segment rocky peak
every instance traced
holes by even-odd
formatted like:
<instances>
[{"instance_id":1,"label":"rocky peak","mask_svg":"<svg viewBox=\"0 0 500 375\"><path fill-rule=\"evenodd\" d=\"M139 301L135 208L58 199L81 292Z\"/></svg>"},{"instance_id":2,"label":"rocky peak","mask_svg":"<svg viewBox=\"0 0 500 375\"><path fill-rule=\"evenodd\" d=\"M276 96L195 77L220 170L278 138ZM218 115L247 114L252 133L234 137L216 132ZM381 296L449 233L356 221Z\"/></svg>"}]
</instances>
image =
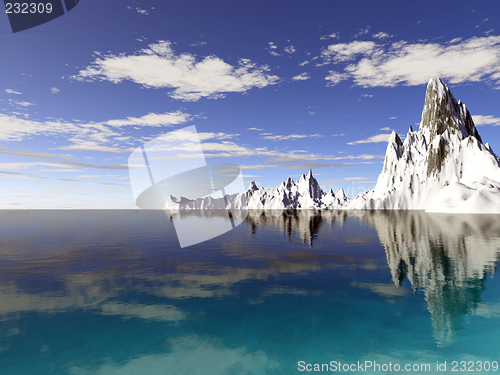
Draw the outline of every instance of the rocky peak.
<instances>
[{"instance_id":1,"label":"rocky peak","mask_svg":"<svg viewBox=\"0 0 500 375\"><path fill-rule=\"evenodd\" d=\"M249 188L246 190L253 193L255 191L259 190L259 189L256 184L255 181L252 181L250 184Z\"/></svg>"},{"instance_id":2,"label":"rocky peak","mask_svg":"<svg viewBox=\"0 0 500 375\"><path fill-rule=\"evenodd\" d=\"M321 189L319 184L312 174L311 168L307 175L303 174L302 175L297 185L299 189L299 193L304 196L308 196L314 199L321 199L323 195L323 191Z\"/></svg>"},{"instance_id":3,"label":"rocky peak","mask_svg":"<svg viewBox=\"0 0 500 375\"><path fill-rule=\"evenodd\" d=\"M342 187L337 193L336 197L341 200L347 200L347 197Z\"/></svg>"},{"instance_id":4,"label":"rocky peak","mask_svg":"<svg viewBox=\"0 0 500 375\"><path fill-rule=\"evenodd\" d=\"M287 189L291 189L291 187L295 185L294 181L289 176L286 181L284 183L284 187Z\"/></svg>"},{"instance_id":5,"label":"rocky peak","mask_svg":"<svg viewBox=\"0 0 500 375\"><path fill-rule=\"evenodd\" d=\"M457 134L462 139L472 136L476 138L482 143L481 137L479 135L469 112L465 105L461 101L457 102L447 85L440 78L431 78L427 86L426 95L419 131L429 133L429 144L438 135L442 134L447 130L453 134Z\"/></svg>"},{"instance_id":6,"label":"rocky peak","mask_svg":"<svg viewBox=\"0 0 500 375\"><path fill-rule=\"evenodd\" d=\"M386 152L385 163L383 164L387 165L388 160L399 159L403 153L404 147L403 149L403 144L400 138L397 133L393 130L389 138Z\"/></svg>"}]
</instances>

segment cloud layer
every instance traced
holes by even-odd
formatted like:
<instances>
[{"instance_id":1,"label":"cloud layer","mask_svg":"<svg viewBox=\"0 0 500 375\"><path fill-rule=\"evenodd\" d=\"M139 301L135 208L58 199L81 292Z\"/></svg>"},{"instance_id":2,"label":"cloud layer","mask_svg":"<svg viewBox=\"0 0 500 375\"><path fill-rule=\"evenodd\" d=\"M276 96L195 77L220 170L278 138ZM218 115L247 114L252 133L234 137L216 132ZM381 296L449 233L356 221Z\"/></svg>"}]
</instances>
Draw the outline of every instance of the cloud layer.
<instances>
[{"instance_id":1,"label":"cloud layer","mask_svg":"<svg viewBox=\"0 0 500 375\"><path fill-rule=\"evenodd\" d=\"M390 134L377 134L366 139L350 142L346 144L351 145L369 143L377 143L388 142L389 138L390 138Z\"/></svg>"},{"instance_id":2,"label":"cloud layer","mask_svg":"<svg viewBox=\"0 0 500 375\"><path fill-rule=\"evenodd\" d=\"M476 126L486 125L499 126L500 124L500 118L497 118L491 115L476 115L472 117L474 122Z\"/></svg>"},{"instance_id":3,"label":"cloud layer","mask_svg":"<svg viewBox=\"0 0 500 375\"><path fill-rule=\"evenodd\" d=\"M452 83L491 81L500 84L500 36L489 36L487 37L475 37L462 41L456 39L445 44L420 42L412 43L405 41L384 44L371 41L355 41L348 43L339 43L330 45L321 52L321 57L324 61L320 65L347 63L342 73L331 71L327 79L330 85L336 84L343 80L351 79L358 85L365 87L392 87L400 84L409 85L419 85L427 83L430 77L441 77Z\"/></svg>"},{"instance_id":4,"label":"cloud layer","mask_svg":"<svg viewBox=\"0 0 500 375\"><path fill-rule=\"evenodd\" d=\"M220 58L213 55L197 60L196 55L185 53L179 55L175 53L169 41L159 41L133 55L124 54L99 56L91 65L82 70L73 78L83 81L101 80L116 83L128 80L149 88L170 88L174 89L169 94L172 98L187 101L196 101L202 98L220 98L231 92L244 92L254 88L260 88L277 83L279 77L269 74L269 67L264 65L259 66L247 59L240 59L237 66L233 66L225 62Z\"/></svg>"}]
</instances>

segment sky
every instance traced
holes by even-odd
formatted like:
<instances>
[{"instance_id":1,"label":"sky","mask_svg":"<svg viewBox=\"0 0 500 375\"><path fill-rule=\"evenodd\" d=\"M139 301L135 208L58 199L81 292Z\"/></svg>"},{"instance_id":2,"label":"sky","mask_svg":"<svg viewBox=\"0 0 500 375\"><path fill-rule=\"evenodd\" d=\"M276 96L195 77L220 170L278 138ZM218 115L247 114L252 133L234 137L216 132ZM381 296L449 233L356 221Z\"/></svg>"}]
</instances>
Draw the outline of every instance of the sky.
<instances>
[{"instance_id":1,"label":"sky","mask_svg":"<svg viewBox=\"0 0 500 375\"><path fill-rule=\"evenodd\" d=\"M129 180L128 157L133 151L149 141L169 132L195 125L208 163L234 163L241 168L246 185L255 180L259 187L276 187L289 176L296 180L311 169L324 190L344 188L350 198L374 186L382 168L389 135L394 129L403 139L410 125L417 131L424 102L426 85L431 77L440 77L447 83L455 97L467 105L482 137L497 153L500 147L500 4L497 0L487 1L308 1L191 1L82 0L71 12L43 25L13 34L6 14L0 17L0 155L1 209L60 208L136 208Z\"/></svg>"}]
</instances>

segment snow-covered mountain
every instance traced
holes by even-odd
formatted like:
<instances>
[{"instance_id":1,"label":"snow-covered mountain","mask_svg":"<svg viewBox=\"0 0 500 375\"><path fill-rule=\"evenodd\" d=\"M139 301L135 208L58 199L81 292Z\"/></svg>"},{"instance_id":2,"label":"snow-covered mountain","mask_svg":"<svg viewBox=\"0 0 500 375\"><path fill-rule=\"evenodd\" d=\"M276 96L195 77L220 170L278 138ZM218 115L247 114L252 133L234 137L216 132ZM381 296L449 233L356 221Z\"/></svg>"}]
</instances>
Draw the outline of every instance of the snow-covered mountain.
<instances>
[{"instance_id":1,"label":"snow-covered mountain","mask_svg":"<svg viewBox=\"0 0 500 375\"><path fill-rule=\"evenodd\" d=\"M373 190L355 198L348 208L357 209L424 209L429 212L500 212L500 158L494 153L489 145L483 143L465 104L456 101L446 84L441 79L431 79L428 84L423 112L419 130L415 132L410 128L403 144L394 131L388 143L383 169Z\"/></svg>"},{"instance_id":2,"label":"snow-covered mountain","mask_svg":"<svg viewBox=\"0 0 500 375\"><path fill-rule=\"evenodd\" d=\"M310 170L307 175L303 174L297 182L290 178L283 182L277 189L267 188L258 188L253 180L245 193L240 194L226 195L227 203L223 198L216 199L210 196L191 201L181 198L168 197L165 209L216 209L225 208L242 209L246 208L251 209L331 209L335 208L342 209L350 202L342 188L335 195L331 188L329 192L324 192Z\"/></svg>"},{"instance_id":3,"label":"snow-covered mountain","mask_svg":"<svg viewBox=\"0 0 500 375\"><path fill-rule=\"evenodd\" d=\"M441 79L433 78L428 83L422 117L418 132L410 127L404 143L393 130L388 143L384 164L375 188L367 191L349 201L342 189L335 195L332 190L324 192L310 170L307 175L303 174L298 182L294 182L290 177L276 189L260 188L253 181L245 193L228 195L224 198L205 197L192 201L171 197L167 201L165 209L215 209L220 208L247 209L418 209L430 212L469 213L500 213L500 159L493 151L488 143L484 144L465 105L461 101L457 102L447 86Z\"/></svg>"}]
</instances>

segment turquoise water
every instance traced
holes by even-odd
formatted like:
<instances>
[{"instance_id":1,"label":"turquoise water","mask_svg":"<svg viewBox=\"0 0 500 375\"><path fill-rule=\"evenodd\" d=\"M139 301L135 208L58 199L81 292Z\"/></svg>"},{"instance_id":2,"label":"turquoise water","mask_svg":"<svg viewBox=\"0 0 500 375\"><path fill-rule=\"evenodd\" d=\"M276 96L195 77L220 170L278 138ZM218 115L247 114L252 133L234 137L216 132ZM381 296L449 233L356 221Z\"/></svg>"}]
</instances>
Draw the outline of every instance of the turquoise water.
<instances>
[{"instance_id":1,"label":"turquoise water","mask_svg":"<svg viewBox=\"0 0 500 375\"><path fill-rule=\"evenodd\" d=\"M356 364L354 373L395 373L382 365L408 365L417 372L438 373L436 366L445 364L448 373L465 368L477 370L488 363L490 374L500 359L500 285L495 275L500 249L500 216L463 216L427 215L421 212L384 212L348 214L343 212L251 212L244 223L224 235L191 247L180 249L172 221L165 212L146 211L3 211L0 248L0 374L290 374L313 373L315 363L327 373L335 372L333 365ZM357 368L358 361L380 364L381 368Z\"/></svg>"}]
</instances>

